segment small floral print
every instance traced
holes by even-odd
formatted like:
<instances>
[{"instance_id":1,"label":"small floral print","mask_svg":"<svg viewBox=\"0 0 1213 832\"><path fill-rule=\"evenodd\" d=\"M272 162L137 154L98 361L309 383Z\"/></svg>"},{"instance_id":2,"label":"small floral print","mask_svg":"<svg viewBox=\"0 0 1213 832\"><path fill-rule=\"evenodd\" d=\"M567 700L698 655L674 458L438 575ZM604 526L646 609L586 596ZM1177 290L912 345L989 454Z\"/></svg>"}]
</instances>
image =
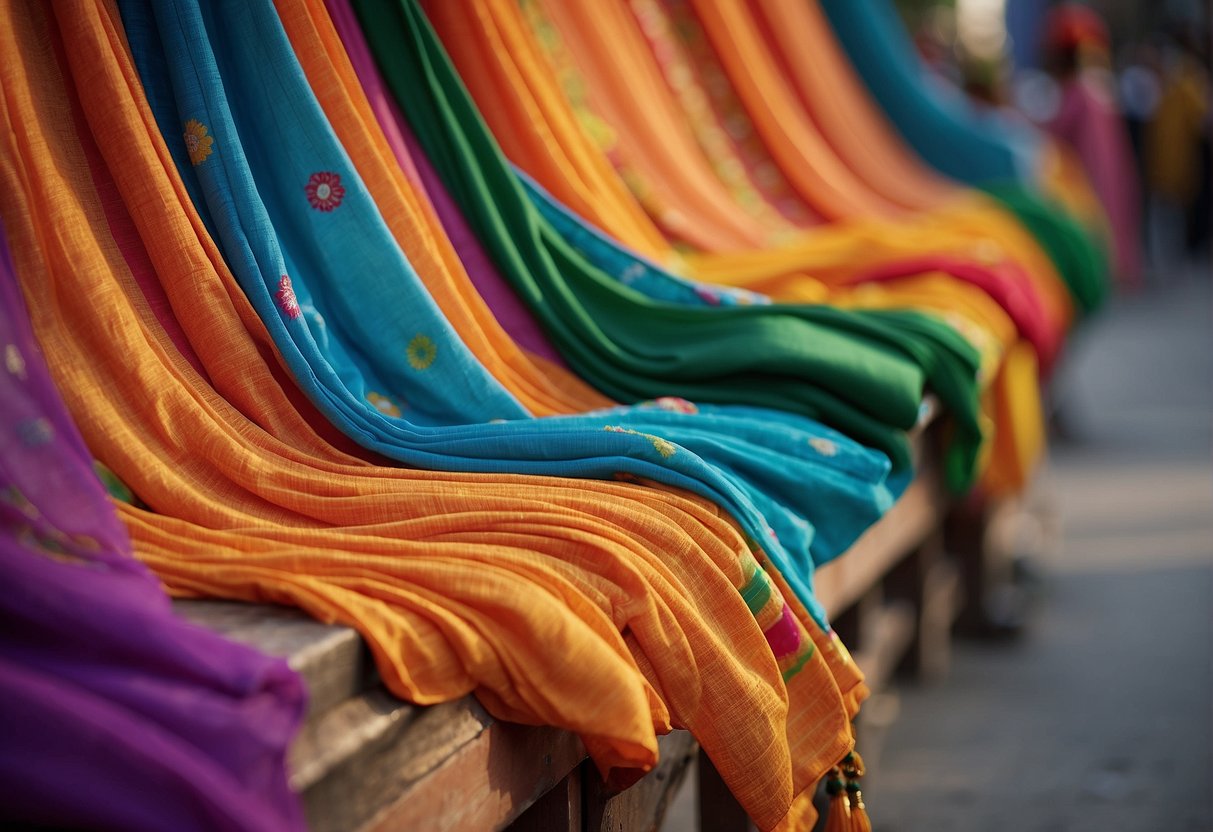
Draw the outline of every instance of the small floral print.
<instances>
[{"instance_id":1,"label":"small floral print","mask_svg":"<svg viewBox=\"0 0 1213 832\"><path fill-rule=\"evenodd\" d=\"M284 314L291 319L298 319L301 315L301 310L290 277L282 274L276 296L279 305Z\"/></svg>"},{"instance_id":2,"label":"small floral print","mask_svg":"<svg viewBox=\"0 0 1213 832\"><path fill-rule=\"evenodd\" d=\"M10 344L5 348L5 367L10 374L22 380L26 380L26 365L23 357L17 346Z\"/></svg>"},{"instance_id":3,"label":"small floral print","mask_svg":"<svg viewBox=\"0 0 1213 832\"><path fill-rule=\"evenodd\" d=\"M373 391L367 393L367 400L381 413L385 415L398 418L401 417L401 409L393 400L388 397Z\"/></svg>"},{"instance_id":4,"label":"small floral print","mask_svg":"<svg viewBox=\"0 0 1213 832\"><path fill-rule=\"evenodd\" d=\"M429 368L437 356L437 346L430 338L421 334L417 334L408 345L406 353L410 366L419 371Z\"/></svg>"},{"instance_id":5,"label":"small floral print","mask_svg":"<svg viewBox=\"0 0 1213 832\"><path fill-rule=\"evenodd\" d=\"M47 419L40 417L21 423L17 429L21 441L28 447L33 448L48 444L54 439L55 433L54 427Z\"/></svg>"},{"instance_id":6,"label":"small floral print","mask_svg":"<svg viewBox=\"0 0 1213 832\"><path fill-rule=\"evenodd\" d=\"M681 397L667 396L662 396L651 401L652 405L662 410L673 412L688 414L695 414L699 412L697 406L693 403Z\"/></svg>"},{"instance_id":7,"label":"small floral print","mask_svg":"<svg viewBox=\"0 0 1213 832\"><path fill-rule=\"evenodd\" d=\"M644 437L650 441L656 451L661 455L663 459L668 459L676 453L677 449L676 445L663 438L650 434L640 432L632 429L612 425L608 425L603 428L607 432L624 433Z\"/></svg>"},{"instance_id":8,"label":"small floral print","mask_svg":"<svg viewBox=\"0 0 1213 832\"><path fill-rule=\"evenodd\" d=\"M203 162L212 154L214 138L208 134L208 128L196 119L191 119L185 124L184 138L187 150L191 162L195 167Z\"/></svg>"},{"instance_id":9,"label":"small floral print","mask_svg":"<svg viewBox=\"0 0 1213 832\"><path fill-rule=\"evenodd\" d=\"M312 208L324 212L331 212L341 204L345 195L345 190L341 183L340 175L334 172L322 171L312 174L305 187L305 191L308 201Z\"/></svg>"},{"instance_id":10,"label":"small floral print","mask_svg":"<svg viewBox=\"0 0 1213 832\"><path fill-rule=\"evenodd\" d=\"M646 269L640 262L634 262L620 273L619 280L625 285L631 285L646 274Z\"/></svg>"},{"instance_id":11,"label":"small floral print","mask_svg":"<svg viewBox=\"0 0 1213 832\"><path fill-rule=\"evenodd\" d=\"M655 449L663 458L667 459L675 454L677 447L672 443L660 437L650 435L649 437Z\"/></svg>"},{"instance_id":12,"label":"small floral print","mask_svg":"<svg viewBox=\"0 0 1213 832\"><path fill-rule=\"evenodd\" d=\"M808 440L808 444L816 451L823 456L830 457L836 456L838 452L837 444L831 440L821 437L813 437Z\"/></svg>"}]
</instances>

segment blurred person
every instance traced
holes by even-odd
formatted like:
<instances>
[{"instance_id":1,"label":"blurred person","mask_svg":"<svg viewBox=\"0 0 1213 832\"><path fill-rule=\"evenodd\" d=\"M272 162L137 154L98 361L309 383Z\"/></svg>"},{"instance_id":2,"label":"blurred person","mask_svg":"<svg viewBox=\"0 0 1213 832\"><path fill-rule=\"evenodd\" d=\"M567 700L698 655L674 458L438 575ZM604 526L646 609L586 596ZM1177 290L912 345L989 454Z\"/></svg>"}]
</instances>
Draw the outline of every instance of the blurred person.
<instances>
[{"instance_id":1,"label":"blurred person","mask_svg":"<svg viewBox=\"0 0 1213 832\"><path fill-rule=\"evenodd\" d=\"M1147 178L1152 198L1152 211L1155 215L1154 236L1160 259L1170 266L1177 265L1184 248L1191 254L1207 250L1209 238L1209 176L1210 92L1209 73L1198 57L1197 39L1182 30L1179 39L1167 49L1164 59L1164 75L1159 103L1146 131L1145 141Z\"/></svg>"},{"instance_id":2,"label":"blurred person","mask_svg":"<svg viewBox=\"0 0 1213 832\"><path fill-rule=\"evenodd\" d=\"M1091 8L1072 3L1065 3L1050 11L1045 19L1043 52L1047 69L1056 81L1059 91L1056 109L1043 125L1053 134L1072 147L1081 161L1107 214L1113 235L1115 273L1122 286L1136 289L1140 284L1141 265L1139 183L1128 131L1117 104L1114 79L1110 71L1110 36L1102 19Z\"/></svg>"}]
</instances>

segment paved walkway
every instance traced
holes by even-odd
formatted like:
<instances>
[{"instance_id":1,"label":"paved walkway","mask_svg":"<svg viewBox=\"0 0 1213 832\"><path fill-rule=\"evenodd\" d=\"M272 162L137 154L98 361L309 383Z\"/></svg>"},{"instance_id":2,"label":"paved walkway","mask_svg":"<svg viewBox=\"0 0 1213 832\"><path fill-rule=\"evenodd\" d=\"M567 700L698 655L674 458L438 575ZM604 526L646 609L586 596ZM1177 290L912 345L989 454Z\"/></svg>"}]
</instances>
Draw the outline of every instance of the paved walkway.
<instances>
[{"instance_id":1,"label":"paved walkway","mask_svg":"<svg viewBox=\"0 0 1213 832\"><path fill-rule=\"evenodd\" d=\"M1066 424L1075 438L1055 446L1043 488L1060 520L1059 544L1039 565L1043 577L1028 632L1015 643L958 645L951 674L941 684L900 690L900 714L883 743L879 772L866 789L878 832L1181 832L1213 831L1213 512L1213 334L1208 275L1179 280L1112 308L1076 341L1064 381Z\"/></svg>"}]
</instances>

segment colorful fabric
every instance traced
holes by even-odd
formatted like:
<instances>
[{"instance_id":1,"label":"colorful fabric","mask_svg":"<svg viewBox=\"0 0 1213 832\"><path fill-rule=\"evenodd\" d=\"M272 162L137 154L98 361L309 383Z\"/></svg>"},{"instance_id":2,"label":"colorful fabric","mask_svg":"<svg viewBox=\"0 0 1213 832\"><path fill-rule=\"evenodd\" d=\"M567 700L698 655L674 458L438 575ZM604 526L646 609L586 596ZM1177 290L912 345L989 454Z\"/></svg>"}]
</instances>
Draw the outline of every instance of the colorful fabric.
<instances>
[{"instance_id":1,"label":"colorful fabric","mask_svg":"<svg viewBox=\"0 0 1213 832\"><path fill-rule=\"evenodd\" d=\"M16 241L18 275L50 367L93 452L150 507L118 506L139 556L174 593L295 604L319 619L352 625L365 637L385 685L397 695L425 705L473 693L499 718L577 731L603 771L644 772L656 762L656 734L676 724L694 731L752 817L765 829L805 806L803 795L852 742L848 720L865 689L837 638L817 626L777 573L767 573L801 626L801 670L786 680L768 639L741 597L753 562L767 562L758 540L752 550L720 508L657 485L426 472L376 466L333 447L281 369L268 332L227 269L188 196L146 103L115 11L105 2L62 8L4 2L0 46L12 57L0 78L7 107L0 115L0 180L9 195L0 210ZM222 158L222 137L209 130L212 159Z\"/></svg>"},{"instance_id":2,"label":"colorful fabric","mask_svg":"<svg viewBox=\"0 0 1213 832\"><path fill-rule=\"evenodd\" d=\"M131 544L95 474L88 451L58 397L34 339L3 235L0 231L0 342L4 355L0 383L0 573L7 589L0 600L0 761L0 817L23 828L303 830L302 810L287 784L285 752L302 719L305 699L302 681L281 659L272 659L177 619L156 578L131 555Z\"/></svg>"},{"instance_id":3,"label":"colorful fabric","mask_svg":"<svg viewBox=\"0 0 1213 832\"><path fill-rule=\"evenodd\" d=\"M943 325L932 336L934 344L921 341L925 328L906 339L877 316L868 317L825 307L785 306L776 310L759 306L688 308L646 302L633 291L604 276L539 219L480 119L419 11L410 4L357 3L367 37L400 104L426 150L503 271L544 322L573 367L604 390L634 399L672 393L687 398L763 405L809 413L860 439L890 452L899 468L909 463L903 431L915 422L921 397L923 369L936 370L933 360L972 362L970 349ZM963 423L955 473L959 482L967 477L964 459L981 436L972 419L974 387L954 386L961 373L940 378L942 395L955 399L955 412ZM916 361L942 343L949 345L924 365ZM407 36L417 48L405 51L397 45ZM729 349L729 344L746 344L744 351Z\"/></svg>"},{"instance_id":4,"label":"colorful fabric","mask_svg":"<svg viewBox=\"0 0 1213 832\"><path fill-rule=\"evenodd\" d=\"M1056 265L1079 308L1084 314L1093 311L1108 292L1107 260L1098 228L1082 228L1055 203L1049 189L1050 148L1045 138L1025 122L999 111L981 112L943 79L932 77L919 60L892 4L886 0L814 0L824 12L840 45L887 118L910 146L934 168L959 180L987 190L1031 229Z\"/></svg>"}]
</instances>

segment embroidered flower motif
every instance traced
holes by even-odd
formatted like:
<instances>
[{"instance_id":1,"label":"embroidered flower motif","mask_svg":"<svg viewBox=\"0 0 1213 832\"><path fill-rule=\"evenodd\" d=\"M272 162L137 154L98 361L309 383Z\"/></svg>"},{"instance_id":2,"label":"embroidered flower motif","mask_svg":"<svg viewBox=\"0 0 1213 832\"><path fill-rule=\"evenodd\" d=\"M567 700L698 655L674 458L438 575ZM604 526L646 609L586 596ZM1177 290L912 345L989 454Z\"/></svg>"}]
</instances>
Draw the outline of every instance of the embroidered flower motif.
<instances>
[{"instance_id":1,"label":"embroidered flower motif","mask_svg":"<svg viewBox=\"0 0 1213 832\"><path fill-rule=\"evenodd\" d=\"M20 351L16 345L10 344L5 348L5 367L10 374L22 380L26 380L26 365L23 357Z\"/></svg>"},{"instance_id":2,"label":"embroidered flower motif","mask_svg":"<svg viewBox=\"0 0 1213 832\"><path fill-rule=\"evenodd\" d=\"M674 455L677 449L674 444L660 437L650 435L649 438L655 449L663 458L667 459Z\"/></svg>"},{"instance_id":3,"label":"embroidered flower motif","mask_svg":"<svg viewBox=\"0 0 1213 832\"><path fill-rule=\"evenodd\" d=\"M607 432L624 433L644 437L650 441L656 451L661 455L663 459L668 459L676 453L677 449L676 445L663 438L650 434L644 433L631 429L612 425L608 425L603 428Z\"/></svg>"},{"instance_id":4,"label":"embroidered flower motif","mask_svg":"<svg viewBox=\"0 0 1213 832\"><path fill-rule=\"evenodd\" d=\"M633 262L619 274L619 281L625 285L631 285L646 274L646 269L643 264L637 262Z\"/></svg>"},{"instance_id":5,"label":"embroidered flower motif","mask_svg":"<svg viewBox=\"0 0 1213 832\"><path fill-rule=\"evenodd\" d=\"M20 424L17 429L20 439L27 447L34 448L47 444L53 440L55 433L53 425L45 418L39 417Z\"/></svg>"},{"instance_id":6,"label":"embroidered flower motif","mask_svg":"<svg viewBox=\"0 0 1213 832\"><path fill-rule=\"evenodd\" d=\"M187 150L191 162L195 167L203 162L212 154L214 138L208 134L208 128L196 119L191 119L185 124L184 138Z\"/></svg>"},{"instance_id":7,"label":"embroidered flower motif","mask_svg":"<svg viewBox=\"0 0 1213 832\"><path fill-rule=\"evenodd\" d=\"M306 196L312 208L324 212L330 212L342 203L345 193L340 177L337 173L323 171L312 174L305 187Z\"/></svg>"},{"instance_id":8,"label":"embroidered flower motif","mask_svg":"<svg viewBox=\"0 0 1213 832\"><path fill-rule=\"evenodd\" d=\"M401 411L399 407L393 400L388 397L373 391L367 393L367 399L377 410L385 415L399 418L401 415Z\"/></svg>"},{"instance_id":9,"label":"embroidered flower motif","mask_svg":"<svg viewBox=\"0 0 1213 832\"><path fill-rule=\"evenodd\" d=\"M659 409L667 411L688 414L695 414L699 412L697 406L693 403L681 397L667 396L663 396L652 400L652 404Z\"/></svg>"},{"instance_id":10,"label":"embroidered flower motif","mask_svg":"<svg viewBox=\"0 0 1213 832\"><path fill-rule=\"evenodd\" d=\"M838 449L836 443L831 440L821 437L813 437L808 440L808 444L816 451L823 456L830 457L837 455Z\"/></svg>"},{"instance_id":11,"label":"embroidered flower motif","mask_svg":"<svg viewBox=\"0 0 1213 832\"><path fill-rule=\"evenodd\" d=\"M289 319L298 319L302 313L289 276L283 274L280 279L279 286L275 296L282 311Z\"/></svg>"},{"instance_id":12,"label":"embroidered flower motif","mask_svg":"<svg viewBox=\"0 0 1213 832\"><path fill-rule=\"evenodd\" d=\"M417 370L425 370L432 364L436 357L437 351L437 345L425 335L419 334L412 339L407 348L406 355L410 365Z\"/></svg>"}]
</instances>

